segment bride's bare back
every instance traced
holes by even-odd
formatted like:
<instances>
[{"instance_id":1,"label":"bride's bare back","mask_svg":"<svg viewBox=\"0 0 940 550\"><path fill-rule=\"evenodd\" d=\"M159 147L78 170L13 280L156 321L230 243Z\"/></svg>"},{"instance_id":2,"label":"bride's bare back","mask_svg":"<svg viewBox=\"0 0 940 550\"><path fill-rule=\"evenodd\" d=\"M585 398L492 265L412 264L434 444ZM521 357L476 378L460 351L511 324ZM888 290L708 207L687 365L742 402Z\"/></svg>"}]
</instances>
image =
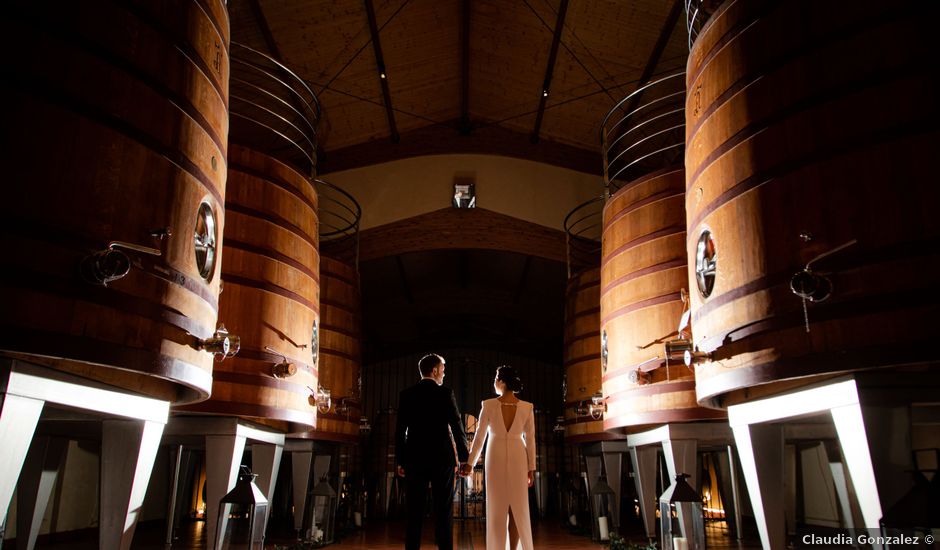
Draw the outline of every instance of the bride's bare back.
<instances>
[{"instance_id":1,"label":"bride's bare back","mask_svg":"<svg viewBox=\"0 0 940 550\"><path fill-rule=\"evenodd\" d=\"M507 433L511 430L516 413L518 401L514 402L504 402L500 400L501 405L503 422Z\"/></svg>"}]
</instances>

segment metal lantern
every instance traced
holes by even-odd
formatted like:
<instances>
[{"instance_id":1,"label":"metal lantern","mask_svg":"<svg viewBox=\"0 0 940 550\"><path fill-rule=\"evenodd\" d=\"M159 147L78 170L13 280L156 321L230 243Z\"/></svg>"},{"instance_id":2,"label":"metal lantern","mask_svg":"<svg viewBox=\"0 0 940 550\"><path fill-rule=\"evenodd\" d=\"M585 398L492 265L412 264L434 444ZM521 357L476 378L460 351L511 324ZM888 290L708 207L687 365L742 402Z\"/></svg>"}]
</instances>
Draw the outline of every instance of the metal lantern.
<instances>
[{"instance_id":1,"label":"metal lantern","mask_svg":"<svg viewBox=\"0 0 940 550\"><path fill-rule=\"evenodd\" d=\"M242 466L242 471L234 488L220 500L216 550L263 550L265 524L268 502L264 495L254 482L258 474L252 474L247 467Z\"/></svg>"},{"instance_id":2,"label":"metal lantern","mask_svg":"<svg viewBox=\"0 0 940 550\"><path fill-rule=\"evenodd\" d=\"M606 480L606 476L600 476L593 484L591 488L592 495L596 498L595 503L595 510L597 514L597 540L605 541L610 539L610 520L611 516L610 511L609 500L615 493Z\"/></svg>"},{"instance_id":3,"label":"metal lantern","mask_svg":"<svg viewBox=\"0 0 940 550\"><path fill-rule=\"evenodd\" d=\"M688 474L681 473L676 475L676 481L660 496L661 550L705 550L705 537L703 507L702 499L686 481Z\"/></svg>"},{"instance_id":4,"label":"metal lantern","mask_svg":"<svg viewBox=\"0 0 940 550\"><path fill-rule=\"evenodd\" d=\"M319 544L329 544L333 542L334 534L334 513L337 493L329 483L325 475L312 490L313 504L311 511L311 522L310 539Z\"/></svg>"}]
</instances>

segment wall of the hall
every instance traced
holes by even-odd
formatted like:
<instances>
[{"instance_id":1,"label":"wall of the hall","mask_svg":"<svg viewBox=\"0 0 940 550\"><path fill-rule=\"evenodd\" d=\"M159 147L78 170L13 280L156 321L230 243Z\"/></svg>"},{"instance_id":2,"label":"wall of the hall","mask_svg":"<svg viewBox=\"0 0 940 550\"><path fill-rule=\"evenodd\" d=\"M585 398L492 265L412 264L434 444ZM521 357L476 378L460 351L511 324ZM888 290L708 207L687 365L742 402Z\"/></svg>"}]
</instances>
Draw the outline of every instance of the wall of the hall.
<instances>
[{"instance_id":1,"label":"wall of the hall","mask_svg":"<svg viewBox=\"0 0 940 550\"><path fill-rule=\"evenodd\" d=\"M367 229L451 206L455 179L475 182L478 207L486 209L552 228L562 229L565 216L576 206L603 193L603 182L600 176L527 160L493 155L465 154L451 154L410 158L359 168L325 174L322 178L339 186L354 196L362 207L362 229Z\"/></svg>"},{"instance_id":2,"label":"wall of the hall","mask_svg":"<svg viewBox=\"0 0 940 550\"><path fill-rule=\"evenodd\" d=\"M535 405L538 423L537 432L539 455L539 472L555 472L563 458L563 450L551 431L556 417L563 415L563 370L560 364L552 364L530 358L493 350L459 348L431 350L444 356L447 364L444 385L453 389L461 413L478 416L482 400L494 397L493 383L496 367L507 364L517 368L525 388L518 397ZM398 410L399 391L419 382L417 364L423 352L367 365L363 369L363 415L373 424L369 445L374 451L371 455L384 457L394 435L394 412L388 409ZM382 466L373 464L366 467L377 468Z\"/></svg>"}]
</instances>

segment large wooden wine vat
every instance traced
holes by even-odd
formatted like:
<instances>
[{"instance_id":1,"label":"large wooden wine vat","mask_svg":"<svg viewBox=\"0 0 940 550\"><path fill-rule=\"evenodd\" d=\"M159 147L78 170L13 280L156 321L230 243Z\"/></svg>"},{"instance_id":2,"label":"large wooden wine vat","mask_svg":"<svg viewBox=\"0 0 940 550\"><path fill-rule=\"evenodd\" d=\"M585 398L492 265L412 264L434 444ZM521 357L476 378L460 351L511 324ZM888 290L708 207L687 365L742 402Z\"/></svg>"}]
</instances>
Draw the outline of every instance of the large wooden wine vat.
<instances>
[{"instance_id":1,"label":"large wooden wine vat","mask_svg":"<svg viewBox=\"0 0 940 550\"><path fill-rule=\"evenodd\" d=\"M304 435L313 439L358 443L361 406L359 391L361 360L361 331L360 296L357 271L353 265L323 256L321 260L321 324L319 330L319 383L331 391L333 406L331 412L319 414L316 430Z\"/></svg>"},{"instance_id":2,"label":"large wooden wine vat","mask_svg":"<svg viewBox=\"0 0 940 550\"><path fill-rule=\"evenodd\" d=\"M654 424L725 417L724 413L699 407L696 401L694 372L679 360L665 361L664 342L675 338L684 307L680 294L688 283L685 247L684 171L680 168L662 170L623 186L605 205L600 294L600 319L602 335L606 336L607 363L603 378L603 392L607 399L607 410L603 425L606 430L635 431Z\"/></svg>"},{"instance_id":3,"label":"large wooden wine vat","mask_svg":"<svg viewBox=\"0 0 940 550\"><path fill-rule=\"evenodd\" d=\"M714 357L697 368L699 401L723 406L834 373L892 365L916 366L940 358L935 346L923 345L934 338L937 316L940 219L933 211L940 200L933 154L938 142L937 64L932 51L932 19L917 5L871 2L846 6L829 2L789 3L727 1L701 31L688 60L686 125L688 251L695 345ZM790 287L811 298L805 303Z\"/></svg>"},{"instance_id":4,"label":"large wooden wine vat","mask_svg":"<svg viewBox=\"0 0 940 550\"><path fill-rule=\"evenodd\" d=\"M226 209L228 219L222 268L223 291L220 298L220 315L229 330L241 337L241 351L234 357L215 364L212 399L182 410L238 416L271 423L285 431L300 431L315 424L315 403L311 390L319 386L313 351L316 345L315 332L319 323L319 271L317 195L309 179L292 168L269 156L240 146L232 145L229 152L229 181ZM278 363L288 362L297 370L292 374L276 373Z\"/></svg>"},{"instance_id":5,"label":"large wooden wine vat","mask_svg":"<svg viewBox=\"0 0 940 550\"><path fill-rule=\"evenodd\" d=\"M176 403L205 399L211 389L212 355L197 348L199 340L211 337L216 329L220 277L217 259L223 228L228 122L229 20L222 0L90 3L13 2L3 7L2 38L7 57L2 87L6 110L3 128L5 182L0 207L0 272L0 349L4 353Z\"/></svg>"},{"instance_id":6,"label":"large wooden wine vat","mask_svg":"<svg viewBox=\"0 0 940 550\"><path fill-rule=\"evenodd\" d=\"M566 442L586 442L608 438L608 434L604 433L602 420L579 415L577 410L580 404L591 400L592 396L601 391L601 376L602 370L599 297L600 291L600 267L584 270L568 279L566 293L566 300L564 362L566 377L565 408Z\"/></svg>"}]
</instances>

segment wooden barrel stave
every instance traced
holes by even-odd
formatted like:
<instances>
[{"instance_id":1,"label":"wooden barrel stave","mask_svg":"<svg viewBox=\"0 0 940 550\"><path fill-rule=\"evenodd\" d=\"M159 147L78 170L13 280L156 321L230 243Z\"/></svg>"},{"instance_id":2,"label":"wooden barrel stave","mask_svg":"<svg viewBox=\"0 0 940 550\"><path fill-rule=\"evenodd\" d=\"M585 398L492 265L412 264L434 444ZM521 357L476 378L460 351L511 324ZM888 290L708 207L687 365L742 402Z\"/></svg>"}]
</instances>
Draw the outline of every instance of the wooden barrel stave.
<instances>
[{"instance_id":1,"label":"wooden barrel stave","mask_svg":"<svg viewBox=\"0 0 940 550\"><path fill-rule=\"evenodd\" d=\"M361 415L361 402L359 394L359 384L361 364L361 326L360 315L361 299L358 282L358 274L354 265L325 256L321 261L322 290L319 365L322 385L331 390L334 401L334 411L320 416L316 429L304 436L312 439L357 443L359 439L359 419ZM341 414L335 408L342 397L347 397L345 414Z\"/></svg>"},{"instance_id":2,"label":"wooden barrel stave","mask_svg":"<svg viewBox=\"0 0 940 550\"><path fill-rule=\"evenodd\" d=\"M720 363L700 367L699 399L725 405L743 399L743 388L780 386L779 382L872 367L932 360L914 343L922 339L936 312L930 274L940 263L929 242L940 236L940 222L926 210L939 198L925 159L936 140L935 71L931 73L926 55L904 38L922 36L920 15L896 6L879 5L853 12L848 19L824 5L797 11L783 4L757 18L755 2L731 2L705 28L706 41L696 43L689 65L690 104L687 109L689 190L688 203L690 264L701 230L708 228L715 237L720 260L713 294L707 299L692 293L697 346L715 353ZM809 305L811 332L806 334L801 300L789 291L789 278L817 255L853 240L857 243L819 265L830 274L835 291L828 301ZM768 31L787 28L788 22L800 21L798 36L767 42ZM773 43L773 52L753 49L757 43ZM814 240L804 244L798 237L807 230ZM887 186L891 181L905 182L902 188Z\"/></svg>"},{"instance_id":3,"label":"wooden barrel stave","mask_svg":"<svg viewBox=\"0 0 940 550\"><path fill-rule=\"evenodd\" d=\"M609 199L605 204L600 297L602 331L606 331L608 344L608 367L602 382L608 406L602 426L609 432L635 432L654 424L722 418L725 413L699 408L695 396L694 373L683 364L666 364L664 357L664 342L677 337L677 329L684 307L680 292L688 285L685 226L685 175L683 169L665 169L630 183ZM649 379L644 383L631 382L631 373L642 370Z\"/></svg>"},{"instance_id":4,"label":"wooden barrel stave","mask_svg":"<svg viewBox=\"0 0 940 550\"><path fill-rule=\"evenodd\" d=\"M223 291L220 297L219 318L231 332L241 337L241 350L237 356L216 364L211 400L179 409L191 412L232 415L265 422L287 432L305 430L316 423L316 404L309 389L317 387L318 375L311 348L314 322L319 323L319 261L317 233L317 194L307 178L263 153L233 145L229 151L229 180L226 201L227 219L222 266ZM298 369L293 376L277 380L272 376L274 364L286 359Z\"/></svg>"},{"instance_id":5,"label":"wooden barrel stave","mask_svg":"<svg viewBox=\"0 0 940 550\"><path fill-rule=\"evenodd\" d=\"M588 417L579 417L576 410L580 402L588 400L601 389L602 364L601 359L601 342L599 316L600 269L596 267L582 271L569 279L566 292L566 322L564 334L565 342L563 359L566 375L565 413L566 439L569 443L576 442L580 443L606 439L602 422Z\"/></svg>"},{"instance_id":6,"label":"wooden barrel stave","mask_svg":"<svg viewBox=\"0 0 940 550\"><path fill-rule=\"evenodd\" d=\"M165 23L171 35L151 36L152 14L143 8L134 14L117 5L100 5L91 10L71 4L44 11L39 4L13 4L3 26L5 40L31 47L11 59L5 95L13 105L6 129L17 137L7 141L7 153L18 160L8 167L8 177L19 183L4 193L2 238L7 251L23 251L3 259L5 270L19 274L0 283L0 300L5 304L3 352L169 401L186 402L207 397L211 382L211 355L194 349L195 340L213 334L217 313L218 274L205 283L197 271L192 241L199 205L204 201L212 206L220 236L223 225L224 145L227 133L227 107L217 85L223 74L206 74L193 59L178 55L179 49L199 50L197 43L213 36L224 48L215 60L227 70L227 38L218 33L229 25L223 4L209 1L217 20L208 19L202 7L181 0L182 11ZM77 266L85 256L105 248L113 240L160 248L161 257L131 256L134 265L128 275L103 289L90 285L77 277ZM149 232L167 227L173 236L161 243L152 239ZM57 311L55 316L34 315L35 311Z\"/></svg>"}]
</instances>

